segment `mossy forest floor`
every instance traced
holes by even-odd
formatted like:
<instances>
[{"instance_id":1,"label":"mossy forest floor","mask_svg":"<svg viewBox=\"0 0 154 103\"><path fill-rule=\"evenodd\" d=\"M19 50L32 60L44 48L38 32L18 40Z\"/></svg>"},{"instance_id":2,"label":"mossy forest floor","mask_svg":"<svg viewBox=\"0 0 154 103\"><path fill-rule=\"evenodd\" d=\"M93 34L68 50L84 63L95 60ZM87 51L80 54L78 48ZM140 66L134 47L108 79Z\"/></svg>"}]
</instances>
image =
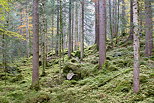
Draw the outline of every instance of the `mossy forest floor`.
<instances>
[{"instance_id":1,"label":"mossy forest floor","mask_svg":"<svg viewBox=\"0 0 154 103\"><path fill-rule=\"evenodd\" d=\"M72 53L73 57L72 59L68 60L65 54L64 60L64 64L60 70L59 62L58 64L59 59L55 57L50 52L49 55L52 59L50 59L48 63L49 67L47 67L46 71L46 75L40 77L40 85L41 89L39 91L35 91L30 89L31 83L32 66L31 62L31 58L27 59L22 59L15 63L9 65L15 67L15 70L10 70L6 78L4 72L1 68L0 73L0 103L154 103L154 58L148 58L144 57L143 46L144 42L141 42L141 53L140 76L140 92L137 94L133 93L132 85L133 85L132 79L133 77L133 49L132 44L120 44L120 41L118 46L111 49L108 46L107 57L107 61L104 66L102 70L98 70L98 54L95 46L87 47L85 50L85 57L83 61L78 60L77 56L79 56L78 51ZM66 76L69 69L79 75L72 80L66 80ZM40 75L42 70L40 66ZM5 78L6 80L6 86L5 83Z\"/></svg>"}]
</instances>

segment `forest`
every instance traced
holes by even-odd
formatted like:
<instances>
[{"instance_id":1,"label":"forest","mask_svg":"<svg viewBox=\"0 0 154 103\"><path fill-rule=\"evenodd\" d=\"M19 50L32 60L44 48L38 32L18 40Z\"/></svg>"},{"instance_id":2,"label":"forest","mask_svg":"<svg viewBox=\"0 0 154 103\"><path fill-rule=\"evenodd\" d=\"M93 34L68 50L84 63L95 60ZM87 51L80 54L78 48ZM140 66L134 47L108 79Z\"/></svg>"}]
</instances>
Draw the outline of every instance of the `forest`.
<instances>
[{"instance_id":1,"label":"forest","mask_svg":"<svg viewBox=\"0 0 154 103\"><path fill-rule=\"evenodd\" d=\"M154 22L154 0L0 0L0 103L154 103Z\"/></svg>"}]
</instances>

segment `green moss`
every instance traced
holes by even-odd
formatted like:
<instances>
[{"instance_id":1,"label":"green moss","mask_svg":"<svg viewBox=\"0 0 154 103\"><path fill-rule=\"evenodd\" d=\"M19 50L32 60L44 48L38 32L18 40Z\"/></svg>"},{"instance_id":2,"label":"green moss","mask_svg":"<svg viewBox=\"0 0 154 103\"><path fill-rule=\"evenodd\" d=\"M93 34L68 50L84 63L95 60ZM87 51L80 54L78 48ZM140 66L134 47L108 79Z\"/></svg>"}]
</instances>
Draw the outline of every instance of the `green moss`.
<instances>
[{"instance_id":1,"label":"green moss","mask_svg":"<svg viewBox=\"0 0 154 103\"><path fill-rule=\"evenodd\" d=\"M75 80L65 80L62 85L67 86L69 86L77 84L77 81Z\"/></svg>"},{"instance_id":2,"label":"green moss","mask_svg":"<svg viewBox=\"0 0 154 103\"><path fill-rule=\"evenodd\" d=\"M20 81L24 79L24 77L20 74L16 76L11 78L10 81L11 82L13 83L14 82Z\"/></svg>"},{"instance_id":3,"label":"green moss","mask_svg":"<svg viewBox=\"0 0 154 103\"><path fill-rule=\"evenodd\" d=\"M25 101L25 103L47 103L50 99L49 95L45 93L36 93L36 94L32 96L27 98Z\"/></svg>"},{"instance_id":4,"label":"green moss","mask_svg":"<svg viewBox=\"0 0 154 103\"><path fill-rule=\"evenodd\" d=\"M10 92L7 96L11 97L17 100L22 100L24 97L24 92L21 90L15 90L17 91Z\"/></svg>"},{"instance_id":5,"label":"green moss","mask_svg":"<svg viewBox=\"0 0 154 103\"><path fill-rule=\"evenodd\" d=\"M123 68L126 67L131 67L133 64L133 60L128 58L123 58L125 59L116 59L112 61L113 65L117 65L115 66Z\"/></svg>"},{"instance_id":6,"label":"green moss","mask_svg":"<svg viewBox=\"0 0 154 103\"><path fill-rule=\"evenodd\" d=\"M107 68L111 71L115 71L119 70L118 66L117 68L116 65L111 65Z\"/></svg>"},{"instance_id":7,"label":"green moss","mask_svg":"<svg viewBox=\"0 0 154 103\"><path fill-rule=\"evenodd\" d=\"M98 64L98 58L94 58L89 62L92 64Z\"/></svg>"},{"instance_id":8,"label":"green moss","mask_svg":"<svg viewBox=\"0 0 154 103\"><path fill-rule=\"evenodd\" d=\"M5 96L0 96L0 103L10 103L8 99L9 98L3 97Z\"/></svg>"},{"instance_id":9,"label":"green moss","mask_svg":"<svg viewBox=\"0 0 154 103\"><path fill-rule=\"evenodd\" d=\"M80 56L81 52L79 51L75 51L74 56L80 58Z\"/></svg>"},{"instance_id":10,"label":"green moss","mask_svg":"<svg viewBox=\"0 0 154 103\"><path fill-rule=\"evenodd\" d=\"M129 92L130 91L132 87L132 83L130 81L126 80L124 81L119 81L119 83L118 83L116 88L115 89L116 92Z\"/></svg>"},{"instance_id":11,"label":"green moss","mask_svg":"<svg viewBox=\"0 0 154 103\"><path fill-rule=\"evenodd\" d=\"M140 94L135 94L132 99L133 102L137 102L142 101L146 98L146 95L144 94L138 93Z\"/></svg>"},{"instance_id":12,"label":"green moss","mask_svg":"<svg viewBox=\"0 0 154 103\"><path fill-rule=\"evenodd\" d=\"M140 76L140 81L141 83L145 83L148 82L148 77L149 79L148 75L142 74Z\"/></svg>"}]
</instances>

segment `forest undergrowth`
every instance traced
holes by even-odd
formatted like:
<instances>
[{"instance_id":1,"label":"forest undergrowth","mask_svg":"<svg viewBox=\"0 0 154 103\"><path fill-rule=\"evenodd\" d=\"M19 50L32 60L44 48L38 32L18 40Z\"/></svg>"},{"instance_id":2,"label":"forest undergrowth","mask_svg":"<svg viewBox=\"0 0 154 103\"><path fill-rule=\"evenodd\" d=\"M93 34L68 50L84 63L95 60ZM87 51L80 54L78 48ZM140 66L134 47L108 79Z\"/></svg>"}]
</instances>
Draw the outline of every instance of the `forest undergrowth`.
<instances>
[{"instance_id":1,"label":"forest undergrowth","mask_svg":"<svg viewBox=\"0 0 154 103\"><path fill-rule=\"evenodd\" d=\"M59 58L57 57L51 52L48 53L48 66L45 71L46 75L40 77L40 90L36 91L30 89L31 82L31 78L32 66L31 61L32 57L28 58L23 58L17 61L13 64L8 65L7 73L5 74L3 69L0 69L0 103L154 103L154 61L154 57L148 58L144 57L144 45L144 41L141 40L141 49L140 72L140 91L137 95L133 91L133 48L132 43L123 44L123 41L119 40L118 45L112 49L108 45L107 52L107 58L106 62L101 70L98 70L98 62L99 56L95 45L85 48L85 57L81 62L79 58L80 56L80 52L75 50L72 54L72 58L68 60L67 53L64 57L64 62L65 63L61 62L62 66L59 66ZM71 73L70 72L74 74L69 77L72 80L67 80L67 76ZM40 76L41 74L42 68L40 65Z\"/></svg>"}]
</instances>

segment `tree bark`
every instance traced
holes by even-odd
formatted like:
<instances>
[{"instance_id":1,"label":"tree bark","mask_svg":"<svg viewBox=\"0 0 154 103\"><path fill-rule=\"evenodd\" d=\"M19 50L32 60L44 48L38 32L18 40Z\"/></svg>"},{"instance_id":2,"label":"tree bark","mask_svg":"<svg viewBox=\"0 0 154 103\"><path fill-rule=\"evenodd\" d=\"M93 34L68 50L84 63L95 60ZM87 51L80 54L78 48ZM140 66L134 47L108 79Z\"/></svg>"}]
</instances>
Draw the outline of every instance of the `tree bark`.
<instances>
[{"instance_id":1,"label":"tree bark","mask_svg":"<svg viewBox=\"0 0 154 103\"><path fill-rule=\"evenodd\" d=\"M152 30L153 30L152 27L153 26L152 23L152 9L150 0L144 0L145 4L145 19L146 17L145 24L145 34L146 32L145 41L146 39L145 48L145 54L147 57L152 56L153 43Z\"/></svg>"},{"instance_id":2,"label":"tree bark","mask_svg":"<svg viewBox=\"0 0 154 103\"><path fill-rule=\"evenodd\" d=\"M29 28L29 20L28 7L28 0L26 3L26 42L27 54L27 58L29 58L30 54L30 41Z\"/></svg>"},{"instance_id":3,"label":"tree bark","mask_svg":"<svg viewBox=\"0 0 154 103\"><path fill-rule=\"evenodd\" d=\"M122 34L127 32L126 31L125 28L126 30L126 14L125 9L126 11L125 4L125 0L122 0L122 31L121 29Z\"/></svg>"},{"instance_id":4,"label":"tree bark","mask_svg":"<svg viewBox=\"0 0 154 103\"><path fill-rule=\"evenodd\" d=\"M100 29L99 30L99 69L101 69L103 64L105 63L106 57L106 0L100 0L99 3L99 28L102 28Z\"/></svg>"},{"instance_id":5,"label":"tree bark","mask_svg":"<svg viewBox=\"0 0 154 103\"><path fill-rule=\"evenodd\" d=\"M81 41L81 61L83 59L84 55L84 0L81 2L82 8L82 28Z\"/></svg>"},{"instance_id":6,"label":"tree bark","mask_svg":"<svg viewBox=\"0 0 154 103\"><path fill-rule=\"evenodd\" d=\"M140 68L139 61L140 58L139 53L139 46L140 48L139 39L139 29L138 14L138 0L134 0L133 3L133 16L134 30L133 39L134 37L134 46L133 44L134 48L134 66L133 77L134 75L133 80L133 89L135 93L138 93L139 91L139 71L140 73L139 68Z\"/></svg>"},{"instance_id":7,"label":"tree bark","mask_svg":"<svg viewBox=\"0 0 154 103\"><path fill-rule=\"evenodd\" d=\"M133 34L134 30L133 19L133 0L130 0L130 34L128 38L128 40L133 40Z\"/></svg>"},{"instance_id":8,"label":"tree bark","mask_svg":"<svg viewBox=\"0 0 154 103\"><path fill-rule=\"evenodd\" d=\"M96 0L95 3L95 43L97 46L97 50L99 47L99 0Z\"/></svg>"},{"instance_id":9,"label":"tree bark","mask_svg":"<svg viewBox=\"0 0 154 103\"><path fill-rule=\"evenodd\" d=\"M109 26L110 30L109 28L111 37L111 43L113 41L112 38L113 40L112 29L112 20L111 9L112 5L111 7L111 0L109 0L109 19L110 23Z\"/></svg>"},{"instance_id":10,"label":"tree bark","mask_svg":"<svg viewBox=\"0 0 154 103\"><path fill-rule=\"evenodd\" d=\"M72 47L71 44L72 39L71 34L71 6L72 8L71 4L72 6L72 2L73 1L69 0L69 24L68 33L69 31L68 40L69 38L68 43L68 57L71 58L71 50L72 52L71 47Z\"/></svg>"},{"instance_id":11,"label":"tree bark","mask_svg":"<svg viewBox=\"0 0 154 103\"><path fill-rule=\"evenodd\" d=\"M57 28L56 41L56 45L55 52L57 57L59 52L58 53L59 47L59 45L58 47L59 43L59 22L60 24L59 15L59 9L60 11L59 4L59 0L57 0Z\"/></svg>"},{"instance_id":12,"label":"tree bark","mask_svg":"<svg viewBox=\"0 0 154 103\"><path fill-rule=\"evenodd\" d=\"M40 0L34 0L33 3L33 61L32 76L32 88L37 90L39 87L39 23L38 25L39 21L38 6L38 1Z\"/></svg>"},{"instance_id":13,"label":"tree bark","mask_svg":"<svg viewBox=\"0 0 154 103\"><path fill-rule=\"evenodd\" d=\"M41 21L42 25L42 68L43 66L42 75L43 77L45 74L45 69L47 65L45 64L47 64L47 60L46 55L47 54L46 49L47 49L46 46L47 45L46 42L47 44L46 39L47 39L46 36L46 22L47 24L46 20L45 9L45 4L46 0L42 0L42 23Z\"/></svg>"},{"instance_id":14,"label":"tree bark","mask_svg":"<svg viewBox=\"0 0 154 103\"><path fill-rule=\"evenodd\" d=\"M78 3L76 1L75 14L76 14L75 21L75 50L79 49L78 48L78 41L79 43L78 37L78 33L79 35L78 30Z\"/></svg>"}]
</instances>

